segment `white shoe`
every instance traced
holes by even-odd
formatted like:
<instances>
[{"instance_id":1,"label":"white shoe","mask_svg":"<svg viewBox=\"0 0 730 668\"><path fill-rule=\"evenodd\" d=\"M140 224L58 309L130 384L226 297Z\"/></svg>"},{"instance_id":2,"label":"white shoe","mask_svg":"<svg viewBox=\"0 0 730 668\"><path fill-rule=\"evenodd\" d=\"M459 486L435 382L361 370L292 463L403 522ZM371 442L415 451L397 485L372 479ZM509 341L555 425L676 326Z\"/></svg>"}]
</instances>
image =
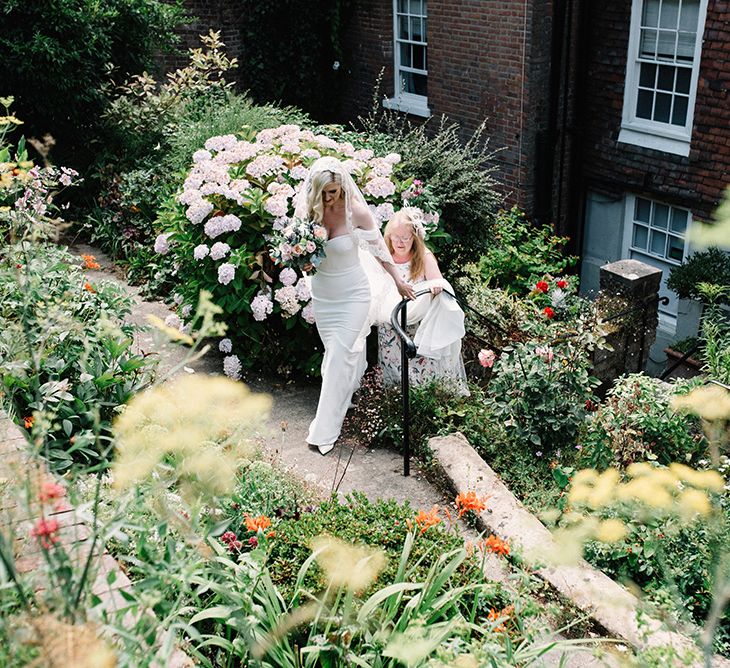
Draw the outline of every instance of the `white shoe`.
<instances>
[{"instance_id":1,"label":"white shoe","mask_svg":"<svg viewBox=\"0 0 730 668\"><path fill-rule=\"evenodd\" d=\"M332 444L322 445L318 445L317 447L319 451L323 456L327 454L334 449L334 443L330 443Z\"/></svg>"}]
</instances>

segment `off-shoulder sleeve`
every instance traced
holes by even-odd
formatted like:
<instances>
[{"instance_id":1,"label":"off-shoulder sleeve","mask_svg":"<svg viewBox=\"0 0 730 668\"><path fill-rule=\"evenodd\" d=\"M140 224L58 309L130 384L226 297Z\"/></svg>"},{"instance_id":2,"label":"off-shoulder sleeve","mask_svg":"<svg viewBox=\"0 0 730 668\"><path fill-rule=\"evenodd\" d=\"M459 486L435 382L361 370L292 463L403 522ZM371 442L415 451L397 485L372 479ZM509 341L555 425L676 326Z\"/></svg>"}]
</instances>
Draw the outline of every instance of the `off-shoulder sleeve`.
<instances>
[{"instance_id":1,"label":"off-shoulder sleeve","mask_svg":"<svg viewBox=\"0 0 730 668\"><path fill-rule=\"evenodd\" d=\"M376 226L372 229L355 228L354 232L358 245L361 249L366 250L372 255L379 260L386 263L395 264L381 233Z\"/></svg>"}]
</instances>

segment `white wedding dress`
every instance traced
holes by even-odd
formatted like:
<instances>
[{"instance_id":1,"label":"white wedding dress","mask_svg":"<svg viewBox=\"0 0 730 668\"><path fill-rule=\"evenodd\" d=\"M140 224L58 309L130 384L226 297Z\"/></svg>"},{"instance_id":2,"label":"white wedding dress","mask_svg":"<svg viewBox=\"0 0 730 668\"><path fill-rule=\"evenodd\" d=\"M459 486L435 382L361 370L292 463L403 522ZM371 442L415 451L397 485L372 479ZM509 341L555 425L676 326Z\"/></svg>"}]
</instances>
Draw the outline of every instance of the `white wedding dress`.
<instances>
[{"instance_id":1,"label":"white wedding dress","mask_svg":"<svg viewBox=\"0 0 730 668\"><path fill-rule=\"evenodd\" d=\"M322 385L316 415L310 426L306 441L311 445L323 446L334 443L340 435L341 428L353 394L358 387L366 368L365 340L370 328L371 290L369 281L361 262L358 246L351 234L344 234L328 240L326 246L326 256L311 280L311 289L316 326L325 350L321 369Z\"/></svg>"}]
</instances>

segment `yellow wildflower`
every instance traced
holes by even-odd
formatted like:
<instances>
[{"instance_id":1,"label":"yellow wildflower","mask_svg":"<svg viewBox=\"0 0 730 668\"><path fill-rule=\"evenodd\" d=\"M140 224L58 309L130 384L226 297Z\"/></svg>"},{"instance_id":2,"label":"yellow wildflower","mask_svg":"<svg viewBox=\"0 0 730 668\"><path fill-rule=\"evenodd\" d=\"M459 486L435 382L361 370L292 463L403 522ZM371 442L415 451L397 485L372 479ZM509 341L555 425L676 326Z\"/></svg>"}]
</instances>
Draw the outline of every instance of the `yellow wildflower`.
<instances>
[{"instance_id":1,"label":"yellow wildflower","mask_svg":"<svg viewBox=\"0 0 730 668\"><path fill-rule=\"evenodd\" d=\"M583 469L576 472L572 477L572 481L573 485L591 484L595 483L599 476L598 472L594 469Z\"/></svg>"},{"instance_id":2,"label":"yellow wildflower","mask_svg":"<svg viewBox=\"0 0 730 668\"><path fill-rule=\"evenodd\" d=\"M646 476L642 476L628 482L620 487L617 493L618 500L631 501L638 501L652 508L665 509L671 508L672 504L672 497L666 489L652 481L650 477Z\"/></svg>"},{"instance_id":3,"label":"yellow wildflower","mask_svg":"<svg viewBox=\"0 0 730 668\"><path fill-rule=\"evenodd\" d=\"M599 541L608 543L621 541L625 537L627 530L622 521L612 518L603 521L599 525L596 532L595 537Z\"/></svg>"},{"instance_id":4,"label":"yellow wildflower","mask_svg":"<svg viewBox=\"0 0 730 668\"><path fill-rule=\"evenodd\" d=\"M619 472L615 469L609 468L599 476L587 500L589 506L594 509L602 507L608 504L614 498L616 487L619 482L620 476Z\"/></svg>"},{"instance_id":5,"label":"yellow wildflower","mask_svg":"<svg viewBox=\"0 0 730 668\"><path fill-rule=\"evenodd\" d=\"M708 421L730 419L730 392L716 384L709 384L695 389L683 396L674 396L669 404L674 411L684 410L693 413Z\"/></svg>"},{"instance_id":6,"label":"yellow wildflower","mask_svg":"<svg viewBox=\"0 0 730 668\"><path fill-rule=\"evenodd\" d=\"M343 586L353 592L358 592L363 590L371 584L385 566L386 560L384 553L366 546L355 545L330 536L323 535L315 538L312 542L312 547L317 561L322 568L329 583L335 587Z\"/></svg>"},{"instance_id":7,"label":"yellow wildflower","mask_svg":"<svg viewBox=\"0 0 730 668\"><path fill-rule=\"evenodd\" d=\"M711 505L707 496L704 492L694 489L688 488L681 495L678 502L680 511L685 518L689 519L696 515L708 515L711 511Z\"/></svg>"},{"instance_id":8,"label":"yellow wildflower","mask_svg":"<svg viewBox=\"0 0 730 668\"><path fill-rule=\"evenodd\" d=\"M680 463L672 463L669 467L682 481L686 482L696 488L707 489L717 492L723 491L724 486L724 478L717 472L712 470L702 471L698 471L690 467Z\"/></svg>"}]
</instances>

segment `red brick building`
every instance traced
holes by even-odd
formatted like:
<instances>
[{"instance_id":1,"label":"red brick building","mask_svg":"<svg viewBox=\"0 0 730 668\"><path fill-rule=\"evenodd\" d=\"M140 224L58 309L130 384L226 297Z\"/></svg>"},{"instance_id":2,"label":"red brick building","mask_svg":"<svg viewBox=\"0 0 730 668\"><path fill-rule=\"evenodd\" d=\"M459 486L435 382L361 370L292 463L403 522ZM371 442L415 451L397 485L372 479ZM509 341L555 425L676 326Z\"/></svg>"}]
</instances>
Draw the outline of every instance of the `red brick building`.
<instances>
[{"instance_id":1,"label":"red brick building","mask_svg":"<svg viewBox=\"0 0 730 668\"><path fill-rule=\"evenodd\" d=\"M598 266L630 256L669 270L689 254L686 235L694 220L710 218L727 184L730 165L730 107L727 96L730 79L730 2L717 0L622 0L611 2L563 0L361 0L344 39L349 51L339 120L353 120L370 108L375 81L383 71L383 104L417 120L444 115L460 124L465 139L485 120L504 194L536 220L549 223L572 238L572 250L582 256L582 282L586 292L597 288ZM235 33L237 4L229 0L189 1L191 13L202 16L190 35L205 31L204 23L223 26L224 39L232 56L241 54L240 33ZM674 300L662 312L662 327L674 331L677 305Z\"/></svg>"}]
</instances>

